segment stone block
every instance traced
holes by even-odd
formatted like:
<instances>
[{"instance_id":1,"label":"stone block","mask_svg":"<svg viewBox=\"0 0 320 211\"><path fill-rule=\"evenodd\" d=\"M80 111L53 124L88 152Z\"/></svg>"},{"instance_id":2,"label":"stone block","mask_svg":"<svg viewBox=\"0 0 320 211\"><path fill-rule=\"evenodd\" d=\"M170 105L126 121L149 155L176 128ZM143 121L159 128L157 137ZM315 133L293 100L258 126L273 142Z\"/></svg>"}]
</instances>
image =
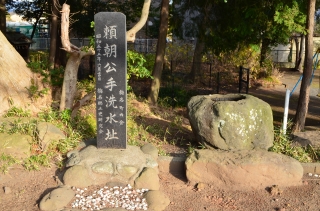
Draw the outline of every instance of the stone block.
<instances>
[{"instance_id":1,"label":"stone block","mask_svg":"<svg viewBox=\"0 0 320 211\"><path fill-rule=\"evenodd\" d=\"M300 185L303 177L303 167L298 161L290 157L280 154L263 150L252 150L230 151L211 150L206 149L204 150L196 150L186 159L186 171L187 179L192 183L201 183L213 184L222 188L243 189L260 189L268 187L272 185L277 185L281 187Z\"/></svg>"}]
</instances>

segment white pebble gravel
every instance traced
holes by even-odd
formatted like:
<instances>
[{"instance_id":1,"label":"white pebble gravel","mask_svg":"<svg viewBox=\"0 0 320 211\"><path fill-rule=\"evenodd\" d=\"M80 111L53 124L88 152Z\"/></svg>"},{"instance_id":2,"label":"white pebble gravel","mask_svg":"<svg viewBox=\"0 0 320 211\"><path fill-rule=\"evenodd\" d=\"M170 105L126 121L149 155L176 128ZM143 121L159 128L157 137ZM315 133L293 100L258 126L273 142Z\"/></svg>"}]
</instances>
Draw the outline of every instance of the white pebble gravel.
<instances>
[{"instance_id":1,"label":"white pebble gravel","mask_svg":"<svg viewBox=\"0 0 320 211\"><path fill-rule=\"evenodd\" d=\"M77 188L73 188L76 192L76 199L71 203L72 208L77 208L83 210L100 210L104 208L111 207L121 207L125 209L134 211L135 210L147 210L148 208L145 198L142 197L144 192L148 192L148 189L141 189L133 190L129 184L124 187L117 187L119 186L111 187L106 186L95 191L91 194L87 193L87 188L81 189Z\"/></svg>"}]
</instances>

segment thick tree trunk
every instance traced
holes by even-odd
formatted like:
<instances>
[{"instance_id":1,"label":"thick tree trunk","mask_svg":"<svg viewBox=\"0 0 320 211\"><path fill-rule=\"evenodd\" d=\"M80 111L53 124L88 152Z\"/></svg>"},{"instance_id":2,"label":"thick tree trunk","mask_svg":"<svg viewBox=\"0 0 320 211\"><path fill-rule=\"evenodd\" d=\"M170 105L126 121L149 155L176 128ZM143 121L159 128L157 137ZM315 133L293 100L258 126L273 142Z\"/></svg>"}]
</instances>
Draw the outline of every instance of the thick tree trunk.
<instances>
[{"instance_id":1,"label":"thick tree trunk","mask_svg":"<svg viewBox=\"0 0 320 211\"><path fill-rule=\"evenodd\" d=\"M194 51L193 62L191 72L190 71L189 77L192 83L195 83L196 81L196 74L201 75L201 70L202 54L205 47L205 44L199 40L197 40L196 46Z\"/></svg>"},{"instance_id":2,"label":"thick tree trunk","mask_svg":"<svg viewBox=\"0 0 320 211\"><path fill-rule=\"evenodd\" d=\"M10 107L10 102L12 102L14 106L19 107L25 109L29 109L34 112L36 112L45 107L51 104L51 96L47 95L38 99L33 101L30 97L27 89L32 85L31 80L33 80L35 85L37 85L40 89L44 88L41 82L41 78L37 75L32 73L30 69L27 66L26 62L9 42L3 34L4 33L0 32L0 94L0 115L4 114Z\"/></svg>"},{"instance_id":3,"label":"thick tree trunk","mask_svg":"<svg viewBox=\"0 0 320 211\"><path fill-rule=\"evenodd\" d=\"M5 0L0 0L0 30L4 35L6 32L6 13Z\"/></svg>"},{"instance_id":4,"label":"thick tree trunk","mask_svg":"<svg viewBox=\"0 0 320 211\"><path fill-rule=\"evenodd\" d=\"M162 0L161 11L160 22L159 35L157 43L157 47L156 54L155 63L153 71L153 78L148 97L148 101L153 104L156 105L157 103L160 87L162 71L163 70L164 58L166 43L166 39L168 26L169 6L169 0Z\"/></svg>"},{"instance_id":5,"label":"thick tree trunk","mask_svg":"<svg viewBox=\"0 0 320 211\"><path fill-rule=\"evenodd\" d=\"M263 67L266 59L267 57L268 49L269 51L270 40L265 38L265 39L262 40L261 50L260 55L260 67Z\"/></svg>"},{"instance_id":6,"label":"thick tree trunk","mask_svg":"<svg viewBox=\"0 0 320 211\"><path fill-rule=\"evenodd\" d=\"M303 74L303 77L301 85L299 98L294 122L293 131L293 132L297 132L303 130L304 130L305 122L308 110L309 99L310 87L310 81L312 76L313 60L313 38L314 24L315 4L316 0L309 0L308 6L307 19L307 27L308 33L306 37L306 47L305 62Z\"/></svg>"},{"instance_id":7,"label":"thick tree trunk","mask_svg":"<svg viewBox=\"0 0 320 211\"><path fill-rule=\"evenodd\" d=\"M79 52L74 52L72 53L71 53L67 63L65 71L63 84L61 97L60 108L61 111L65 109L70 109L73 107L74 99L76 94L77 88L76 86L77 80L78 69L82 58Z\"/></svg>"}]
</instances>

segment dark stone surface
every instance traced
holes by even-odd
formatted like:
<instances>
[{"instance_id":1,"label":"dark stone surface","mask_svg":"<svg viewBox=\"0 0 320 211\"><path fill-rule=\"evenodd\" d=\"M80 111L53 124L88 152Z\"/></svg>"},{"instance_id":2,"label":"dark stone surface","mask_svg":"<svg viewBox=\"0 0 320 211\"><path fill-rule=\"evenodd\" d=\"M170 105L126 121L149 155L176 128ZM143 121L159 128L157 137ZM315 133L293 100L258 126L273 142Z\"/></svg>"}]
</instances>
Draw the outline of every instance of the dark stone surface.
<instances>
[{"instance_id":1,"label":"dark stone surface","mask_svg":"<svg viewBox=\"0 0 320 211\"><path fill-rule=\"evenodd\" d=\"M216 94L212 95L200 95L192 97L188 103L188 112L190 124L197 140L208 148L216 148L226 150L258 149L269 149L273 144L274 137L272 109L269 104L253 96L244 94L231 94L223 95Z\"/></svg>"},{"instance_id":2,"label":"dark stone surface","mask_svg":"<svg viewBox=\"0 0 320 211\"><path fill-rule=\"evenodd\" d=\"M101 12L95 15L95 45L96 55L95 59L96 67L96 83L97 131L97 148L112 148L125 149L126 147L127 134L126 121L127 114L126 81L126 54L127 50L126 41L126 18L124 14L115 12Z\"/></svg>"}]
</instances>

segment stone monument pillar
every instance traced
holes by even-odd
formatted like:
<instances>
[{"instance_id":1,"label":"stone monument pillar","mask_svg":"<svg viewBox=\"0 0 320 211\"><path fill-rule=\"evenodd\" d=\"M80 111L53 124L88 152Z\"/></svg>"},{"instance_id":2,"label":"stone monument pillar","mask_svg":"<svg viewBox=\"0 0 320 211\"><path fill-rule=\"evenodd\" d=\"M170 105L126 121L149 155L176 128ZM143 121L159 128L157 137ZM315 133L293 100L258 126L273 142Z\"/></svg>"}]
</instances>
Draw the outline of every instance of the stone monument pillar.
<instances>
[{"instance_id":1,"label":"stone monument pillar","mask_svg":"<svg viewBox=\"0 0 320 211\"><path fill-rule=\"evenodd\" d=\"M95 60L96 66L95 70L96 82L96 100L97 132L97 148L108 148L125 149L127 140L127 119L127 83L126 79L127 71L127 66L126 55L127 51L126 34L126 18L124 14L116 12L101 12L96 14L94 18L95 24Z\"/></svg>"}]
</instances>

